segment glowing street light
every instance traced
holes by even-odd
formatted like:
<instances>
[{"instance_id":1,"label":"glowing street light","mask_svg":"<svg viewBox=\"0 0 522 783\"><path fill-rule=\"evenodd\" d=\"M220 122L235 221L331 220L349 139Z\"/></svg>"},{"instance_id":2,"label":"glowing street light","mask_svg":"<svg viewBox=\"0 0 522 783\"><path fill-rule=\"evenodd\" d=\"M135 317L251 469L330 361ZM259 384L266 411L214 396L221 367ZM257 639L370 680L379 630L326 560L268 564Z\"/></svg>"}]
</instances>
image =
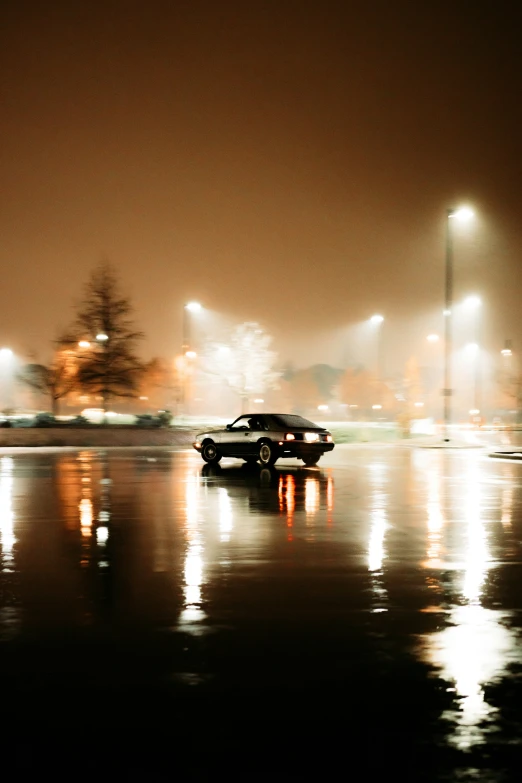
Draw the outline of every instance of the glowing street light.
<instances>
[{"instance_id":1,"label":"glowing street light","mask_svg":"<svg viewBox=\"0 0 522 783\"><path fill-rule=\"evenodd\" d=\"M106 342L109 338L109 337L106 333L102 332L101 332L96 335L96 340L99 342Z\"/></svg>"},{"instance_id":2,"label":"glowing street light","mask_svg":"<svg viewBox=\"0 0 522 783\"><path fill-rule=\"evenodd\" d=\"M476 311L481 306L482 302L481 298L476 295L470 295L464 300L463 304L466 309Z\"/></svg>"},{"instance_id":3,"label":"glowing street light","mask_svg":"<svg viewBox=\"0 0 522 783\"><path fill-rule=\"evenodd\" d=\"M452 218L460 222L466 222L470 220L474 217L474 211L468 206L463 206L456 209L448 209L448 218Z\"/></svg>"},{"instance_id":4,"label":"glowing street light","mask_svg":"<svg viewBox=\"0 0 522 783\"><path fill-rule=\"evenodd\" d=\"M201 303L194 301L192 301L185 304L183 308L183 324L182 347L182 354L185 355L190 348L191 337L190 333L191 319L191 315L200 312L202 308Z\"/></svg>"},{"instance_id":5,"label":"glowing street light","mask_svg":"<svg viewBox=\"0 0 522 783\"><path fill-rule=\"evenodd\" d=\"M440 339L438 334L432 333L434 334L431 334L427 335L426 339L428 342L433 344L438 342L439 340Z\"/></svg>"},{"instance_id":6,"label":"glowing street light","mask_svg":"<svg viewBox=\"0 0 522 783\"><path fill-rule=\"evenodd\" d=\"M91 344L88 340L80 340L78 343L78 347L88 349L86 348L90 348Z\"/></svg>"},{"instance_id":7,"label":"glowing street light","mask_svg":"<svg viewBox=\"0 0 522 783\"><path fill-rule=\"evenodd\" d=\"M377 380L382 380L383 372L382 342L382 324L385 319L381 314L374 314L369 320L372 325L376 328L376 348Z\"/></svg>"},{"instance_id":8,"label":"glowing street light","mask_svg":"<svg viewBox=\"0 0 522 783\"><path fill-rule=\"evenodd\" d=\"M13 389L14 357L13 351L7 347L2 347L0 350L0 408L11 407Z\"/></svg>"},{"instance_id":9,"label":"glowing street light","mask_svg":"<svg viewBox=\"0 0 522 783\"><path fill-rule=\"evenodd\" d=\"M445 278L444 323L445 328L444 343L444 386L443 390L444 400L444 441L449 443L449 429L451 421L451 396L453 392L451 385L452 325L453 287L453 234L452 225L454 221L464 222L470 220L474 213L469 207L464 207L447 209L446 216Z\"/></svg>"},{"instance_id":10,"label":"glowing street light","mask_svg":"<svg viewBox=\"0 0 522 783\"><path fill-rule=\"evenodd\" d=\"M199 302L191 301L184 304L183 311L182 334L182 350L183 362L186 359L196 359L197 353L191 349L191 316L201 311L202 306ZM189 382L189 368L183 365L183 379L181 385L181 406L184 413L188 413L188 402L189 392L188 388Z\"/></svg>"}]
</instances>

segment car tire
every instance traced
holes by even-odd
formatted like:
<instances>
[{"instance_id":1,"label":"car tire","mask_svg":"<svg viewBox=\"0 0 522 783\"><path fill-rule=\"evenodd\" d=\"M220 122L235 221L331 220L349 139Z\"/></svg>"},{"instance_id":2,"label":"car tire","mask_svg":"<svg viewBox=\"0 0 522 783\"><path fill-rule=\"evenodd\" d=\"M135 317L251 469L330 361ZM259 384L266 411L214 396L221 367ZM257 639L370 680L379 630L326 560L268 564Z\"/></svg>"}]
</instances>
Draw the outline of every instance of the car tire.
<instances>
[{"instance_id":1,"label":"car tire","mask_svg":"<svg viewBox=\"0 0 522 783\"><path fill-rule=\"evenodd\" d=\"M303 459L305 466L315 466L319 461L321 457L321 455L311 455L303 458Z\"/></svg>"},{"instance_id":2,"label":"car tire","mask_svg":"<svg viewBox=\"0 0 522 783\"><path fill-rule=\"evenodd\" d=\"M268 441L264 441L260 444L259 453L259 460L263 466L270 466L274 464L278 458L278 456L272 443Z\"/></svg>"},{"instance_id":3,"label":"car tire","mask_svg":"<svg viewBox=\"0 0 522 783\"><path fill-rule=\"evenodd\" d=\"M220 461L222 456L215 445L212 441L208 441L203 444L201 451L201 455L204 461L209 464L216 464Z\"/></svg>"}]
</instances>

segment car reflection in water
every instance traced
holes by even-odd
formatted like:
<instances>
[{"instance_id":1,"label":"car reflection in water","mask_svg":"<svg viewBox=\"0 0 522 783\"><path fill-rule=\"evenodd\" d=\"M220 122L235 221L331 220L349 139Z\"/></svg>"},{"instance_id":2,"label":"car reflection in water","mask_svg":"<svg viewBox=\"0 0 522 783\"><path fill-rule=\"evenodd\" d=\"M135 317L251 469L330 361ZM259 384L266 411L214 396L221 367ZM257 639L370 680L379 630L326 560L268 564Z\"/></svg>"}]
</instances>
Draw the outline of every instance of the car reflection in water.
<instances>
[{"instance_id":1,"label":"car reflection in water","mask_svg":"<svg viewBox=\"0 0 522 783\"><path fill-rule=\"evenodd\" d=\"M278 514L284 517L288 531L287 539L292 541L295 518L303 516L305 541L314 541L313 526L314 518L318 511L323 510L327 513L326 523L329 528L333 522L332 515L334 504L334 484L332 476L316 468L286 467L266 467L245 464L240 466L205 465L201 471L202 478L209 488L215 487L220 495L220 518L229 520L228 524L230 530L232 513L231 502L236 501L240 504L247 503L248 511L252 514L257 513Z\"/></svg>"}]
</instances>

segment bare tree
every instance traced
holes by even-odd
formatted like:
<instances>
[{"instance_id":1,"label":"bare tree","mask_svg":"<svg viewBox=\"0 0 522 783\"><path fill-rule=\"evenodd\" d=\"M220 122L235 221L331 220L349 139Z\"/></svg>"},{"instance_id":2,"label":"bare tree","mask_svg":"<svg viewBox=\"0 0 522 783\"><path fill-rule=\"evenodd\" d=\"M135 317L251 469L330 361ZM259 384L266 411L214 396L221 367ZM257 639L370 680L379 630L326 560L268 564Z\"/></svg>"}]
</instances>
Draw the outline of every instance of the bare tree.
<instances>
[{"instance_id":1,"label":"bare tree","mask_svg":"<svg viewBox=\"0 0 522 783\"><path fill-rule=\"evenodd\" d=\"M46 365L35 363L25 364L18 376L18 380L35 391L50 398L51 404L51 411L54 416L59 415L60 401L78 387L78 365L76 353L71 347L72 342L69 336L64 335L56 343L56 349L51 363Z\"/></svg>"},{"instance_id":2,"label":"bare tree","mask_svg":"<svg viewBox=\"0 0 522 783\"><path fill-rule=\"evenodd\" d=\"M77 338L89 344L82 353L78 369L78 379L83 391L101 398L104 412L110 400L120 397L134 397L138 394L140 378L143 368L136 352L136 345L144 335L135 329L132 317L133 309L128 298L122 296L118 279L111 265L103 261L92 273L84 289L84 296L78 305L74 331Z\"/></svg>"},{"instance_id":3,"label":"bare tree","mask_svg":"<svg viewBox=\"0 0 522 783\"><path fill-rule=\"evenodd\" d=\"M272 388L276 388L280 373L273 369L278 355L270 349L271 337L258 323L246 322L234 328L228 345L209 344L204 355L204 369L208 374L225 382L241 398L241 408L244 413L251 397Z\"/></svg>"}]
</instances>

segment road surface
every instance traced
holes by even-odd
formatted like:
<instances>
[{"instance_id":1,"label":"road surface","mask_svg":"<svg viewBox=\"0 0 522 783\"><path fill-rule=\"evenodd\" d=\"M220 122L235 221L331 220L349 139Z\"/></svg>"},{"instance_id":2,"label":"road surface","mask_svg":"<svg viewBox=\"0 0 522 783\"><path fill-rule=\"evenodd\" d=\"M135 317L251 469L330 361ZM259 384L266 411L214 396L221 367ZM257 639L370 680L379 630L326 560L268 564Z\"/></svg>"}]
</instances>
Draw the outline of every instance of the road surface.
<instances>
[{"instance_id":1,"label":"road surface","mask_svg":"<svg viewBox=\"0 0 522 783\"><path fill-rule=\"evenodd\" d=\"M3 767L24 774L50 769L55 775L146 775L149 780L281 779L413 780L517 780L521 754L522 463L490 459L484 449L444 449L364 445L339 447L315 468L301 468L296 461L278 462L274 469L251 468L231 459L209 469L193 451L162 449L0 451L0 695L5 721Z\"/></svg>"}]
</instances>

